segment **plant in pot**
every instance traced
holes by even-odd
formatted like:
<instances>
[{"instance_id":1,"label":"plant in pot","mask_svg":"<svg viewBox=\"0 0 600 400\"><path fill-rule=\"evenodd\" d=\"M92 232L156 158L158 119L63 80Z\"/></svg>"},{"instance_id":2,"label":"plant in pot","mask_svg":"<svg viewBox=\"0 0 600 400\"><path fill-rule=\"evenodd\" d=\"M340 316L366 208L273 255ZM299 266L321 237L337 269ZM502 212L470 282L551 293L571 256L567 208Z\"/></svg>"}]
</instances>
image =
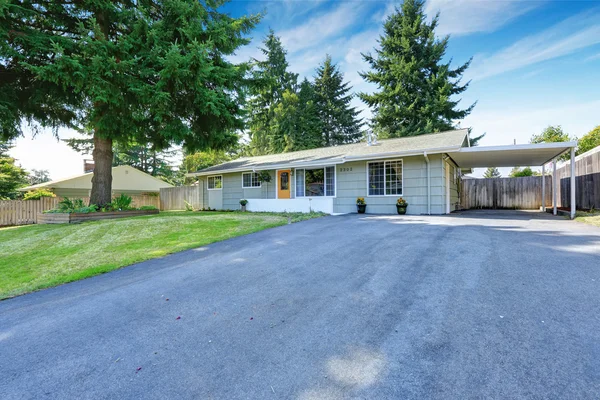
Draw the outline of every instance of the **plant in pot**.
<instances>
[{"instance_id":1,"label":"plant in pot","mask_svg":"<svg viewBox=\"0 0 600 400\"><path fill-rule=\"evenodd\" d=\"M245 199L241 199L239 202L241 206L241 211L244 212L246 211L246 206L248 202L249 201Z\"/></svg>"},{"instance_id":2,"label":"plant in pot","mask_svg":"<svg viewBox=\"0 0 600 400\"><path fill-rule=\"evenodd\" d=\"M406 210L408 206L408 204L401 196L397 201L396 205L398 214L402 215L406 214Z\"/></svg>"},{"instance_id":3,"label":"plant in pot","mask_svg":"<svg viewBox=\"0 0 600 400\"><path fill-rule=\"evenodd\" d=\"M367 206L364 198L362 197L358 197L356 201L357 208L357 212L360 214L364 214L366 210L366 206Z\"/></svg>"}]
</instances>

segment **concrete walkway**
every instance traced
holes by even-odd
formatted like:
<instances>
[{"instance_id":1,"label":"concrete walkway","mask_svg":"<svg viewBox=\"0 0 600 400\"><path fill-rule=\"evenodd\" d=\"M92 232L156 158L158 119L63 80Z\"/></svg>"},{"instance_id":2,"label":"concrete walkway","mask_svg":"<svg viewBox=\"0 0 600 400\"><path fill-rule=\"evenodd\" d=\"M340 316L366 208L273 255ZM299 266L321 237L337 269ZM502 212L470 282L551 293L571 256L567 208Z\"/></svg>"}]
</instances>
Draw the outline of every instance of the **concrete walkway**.
<instances>
[{"instance_id":1,"label":"concrete walkway","mask_svg":"<svg viewBox=\"0 0 600 400\"><path fill-rule=\"evenodd\" d=\"M0 302L0 396L4 399L284 399L399 398L403 399L528 398L598 398L600 384L600 229L539 213L470 212L449 216L356 216L328 217L268 230L140 264L86 280Z\"/></svg>"}]
</instances>

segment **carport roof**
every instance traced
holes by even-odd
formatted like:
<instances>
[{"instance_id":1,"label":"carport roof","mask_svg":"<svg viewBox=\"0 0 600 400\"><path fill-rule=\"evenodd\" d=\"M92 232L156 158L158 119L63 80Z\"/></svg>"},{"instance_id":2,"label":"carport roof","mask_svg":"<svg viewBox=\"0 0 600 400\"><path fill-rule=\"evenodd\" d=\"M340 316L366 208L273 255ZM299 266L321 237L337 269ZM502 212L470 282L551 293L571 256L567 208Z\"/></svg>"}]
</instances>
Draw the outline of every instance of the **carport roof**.
<instances>
[{"instance_id":1,"label":"carport roof","mask_svg":"<svg viewBox=\"0 0 600 400\"><path fill-rule=\"evenodd\" d=\"M532 166L541 166L551 161L577 145L576 141L570 142L548 143L498 146L464 147L456 151L446 153L455 161L459 167L465 169L474 168L497 167Z\"/></svg>"}]
</instances>

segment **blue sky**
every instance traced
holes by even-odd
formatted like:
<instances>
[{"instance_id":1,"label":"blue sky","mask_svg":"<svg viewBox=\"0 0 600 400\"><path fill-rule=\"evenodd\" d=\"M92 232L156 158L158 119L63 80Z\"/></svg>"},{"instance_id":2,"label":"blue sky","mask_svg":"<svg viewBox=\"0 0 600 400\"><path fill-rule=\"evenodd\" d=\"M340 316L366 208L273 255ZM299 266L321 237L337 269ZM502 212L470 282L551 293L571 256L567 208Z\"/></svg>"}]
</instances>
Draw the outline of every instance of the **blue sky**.
<instances>
[{"instance_id":1,"label":"blue sky","mask_svg":"<svg viewBox=\"0 0 600 400\"><path fill-rule=\"evenodd\" d=\"M470 88L462 95L462 105L479 102L471 115L461 122L462 127L473 127L474 134L488 133L480 145L527 143L532 134L540 132L545 126L559 124L572 135L580 137L600 123L600 1L547 1L427 0L425 9L430 17L440 11L439 35L449 34L451 38L447 54L457 65L473 58L471 67L464 76L471 81ZM315 68L328 53L339 66L356 91L372 91L374 87L364 82L357 73L367 69L360 52L372 51L382 30L383 21L401 2L371 1L234 1L224 6L225 10L235 16L266 11L263 21L252 34L253 42L238 52L235 59L240 60L261 56L258 48L270 27L280 36L288 54L291 70L303 76L312 77ZM13 154L25 168L49 169L53 179L80 173L82 157L46 134L31 141L30 135L17 141ZM366 119L371 112L356 98L353 104L361 109ZM63 137L73 136L73 132L63 132Z\"/></svg>"}]
</instances>

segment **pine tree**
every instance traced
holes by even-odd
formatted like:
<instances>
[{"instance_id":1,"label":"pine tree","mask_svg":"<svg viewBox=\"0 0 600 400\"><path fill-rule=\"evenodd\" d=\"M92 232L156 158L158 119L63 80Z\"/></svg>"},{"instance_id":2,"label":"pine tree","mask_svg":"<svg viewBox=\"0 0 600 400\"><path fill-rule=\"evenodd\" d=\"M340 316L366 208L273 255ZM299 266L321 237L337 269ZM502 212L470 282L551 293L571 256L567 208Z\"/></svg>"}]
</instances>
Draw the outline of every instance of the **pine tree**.
<instances>
[{"instance_id":1,"label":"pine tree","mask_svg":"<svg viewBox=\"0 0 600 400\"><path fill-rule=\"evenodd\" d=\"M28 173L16 163L15 159L9 156L8 152L11 147L9 143L0 141L0 200L7 199L15 199L18 195L16 189L27 185L28 181L27 182Z\"/></svg>"},{"instance_id":2,"label":"pine tree","mask_svg":"<svg viewBox=\"0 0 600 400\"><path fill-rule=\"evenodd\" d=\"M411 136L453 129L453 121L460 120L470 114L475 104L465 109L458 109L459 101L453 98L468 89L468 84L461 85L461 77L469 65L470 61L456 68L452 68L450 62L442 63L448 44L449 36L436 40L435 31L438 24L438 14L428 24L422 0L405 0L400 8L387 18L384 24L384 32L379 41L379 48L375 55L363 54L365 61L369 63L372 71L360 73L365 80L378 86L378 90L374 94L360 93L359 97L373 109L373 127L381 137L396 137Z\"/></svg>"},{"instance_id":3,"label":"pine tree","mask_svg":"<svg viewBox=\"0 0 600 400\"><path fill-rule=\"evenodd\" d=\"M300 85L300 89L298 92L299 106L298 114L301 136L297 141L295 150L301 150L321 147L324 145L322 136L323 126L319 118L317 110L315 86L306 77Z\"/></svg>"},{"instance_id":4,"label":"pine tree","mask_svg":"<svg viewBox=\"0 0 600 400\"><path fill-rule=\"evenodd\" d=\"M250 89L251 98L248 103L249 117L248 123L250 140L250 150L253 155L267 154L282 148L285 133L277 130L274 121L276 108L284 99L284 92L296 93L297 75L288 71L289 65L286 58L286 52L279 38L271 29L263 42L264 47L260 49L266 60L254 60L253 79L253 85Z\"/></svg>"},{"instance_id":5,"label":"pine tree","mask_svg":"<svg viewBox=\"0 0 600 400\"><path fill-rule=\"evenodd\" d=\"M483 177L486 178L497 178L501 177L501 173L499 171L496 167L488 167L486 171L484 172Z\"/></svg>"},{"instance_id":6,"label":"pine tree","mask_svg":"<svg viewBox=\"0 0 600 400\"><path fill-rule=\"evenodd\" d=\"M329 146L357 142L363 135L361 129L363 120L358 117L359 112L355 108L350 106L353 95L350 93L353 88L343 81L343 75L335 64L332 63L331 57L327 55L322 65L317 68L314 83L316 110L320 123L322 129L323 141L324 146Z\"/></svg>"},{"instance_id":7,"label":"pine tree","mask_svg":"<svg viewBox=\"0 0 600 400\"><path fill-rule=\"evenodd\" d=\"M43 0L32 2L23 0L0 3L0 128L0 138L8 139L19 135L22 120L36 122L43 127L68 127L89 134L93 139L95 168L92 180L91 203L102 205L111 202L113 143L151 143L159 152L172 143L180 144L189 149L224 148L237 142L235 130L244 128L242 104L248 69L247 64L235 65L226 59L249 41L246 35L260 20L260 16L245 16L234 18L218 10L226 0L205 2L181 0L159 1L92 0L66 1Z\"/></svg>"}]
</instances>

